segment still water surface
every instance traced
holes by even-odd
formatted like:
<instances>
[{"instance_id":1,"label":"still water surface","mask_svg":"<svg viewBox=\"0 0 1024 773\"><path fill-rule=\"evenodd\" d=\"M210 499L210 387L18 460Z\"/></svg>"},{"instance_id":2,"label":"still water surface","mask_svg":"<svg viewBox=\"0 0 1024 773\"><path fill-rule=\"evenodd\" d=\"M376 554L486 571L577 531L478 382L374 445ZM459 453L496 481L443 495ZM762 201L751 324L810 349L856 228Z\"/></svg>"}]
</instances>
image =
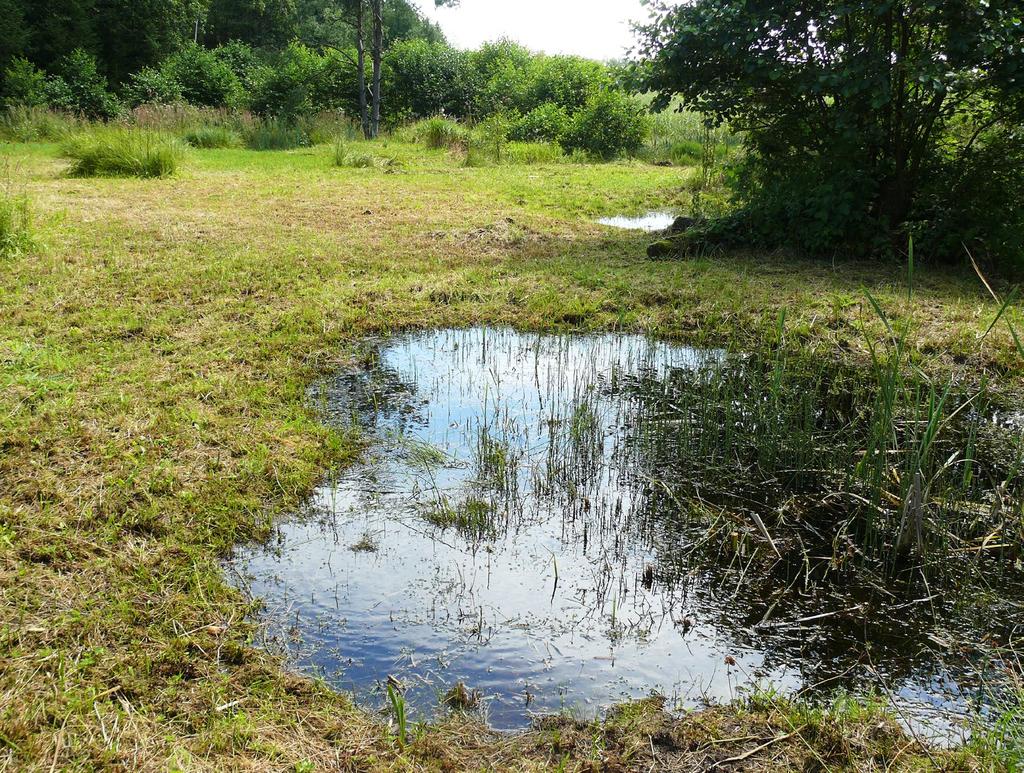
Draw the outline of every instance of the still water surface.
<instances>
[{"instance_id":1,"label":"still water surface","mask_svg":"<svg viewBox=\"0 0 1024 773\"><path fill-rule=\"evenodd\" d=\"M789 692L871 687L887 690L913 725L949 732L979 677L975 659L949 656L946 629L955 623L934 605L907 598L826 596L798 592L742 555L712 563L697 557L722 548L702 543L708 524L676 506L651 451L650 434L672 426L673 382L713 379L727 356L627 335L561 336L479 328L405 335L379 343L368 362L346 369L316 391L330 421L361 426L371 445L364 461L319 489L306 514L282 525L271 544L241 550L231 564L238 582L265 601L269 646L285 648L298 668L318 674L372 706L384 705L383 688L389 677L400 684L412 709L423 718L438 710L445 693L460 681L480 696L481 709L496 728L522 728L534 714L568 709L590 717L615 702L660 691L676 706L694 706L707 699L726 700L758 682Z\"/></svg>"},{"instance_id":2,"label":"still water surface","mask_svg":"<svg viewBox=\"0 0 1024 773\"><path fill-rule=\"evenodd\" d=\"M611 227L629 230L640 230L650 232L661 231L666 229L674 223L676 217L675 213L660 211L652 211L636 217L620 216L608 217L599 219L598 223Z\"/></svg>"}]
</instances>

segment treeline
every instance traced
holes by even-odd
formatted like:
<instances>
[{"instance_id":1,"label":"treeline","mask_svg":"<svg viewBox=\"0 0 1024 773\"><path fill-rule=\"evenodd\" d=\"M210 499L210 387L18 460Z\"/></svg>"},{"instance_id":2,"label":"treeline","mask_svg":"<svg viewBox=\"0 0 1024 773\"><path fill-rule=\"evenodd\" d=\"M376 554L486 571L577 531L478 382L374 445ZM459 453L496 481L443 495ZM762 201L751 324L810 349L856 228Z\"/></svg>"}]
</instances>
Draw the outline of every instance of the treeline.
<instances>
[{"instance_id":1,"label":"treeline","mask_svg":"<svg viewBox=\"0 0 1024 773\"><path fill-rule=\"evenodd\" d=\"M424 17L406 0L290 0L0 0L0 69L5 69L17 57L24 57L43 70L55 70L63 58L79 48L96 58L99 70L116 89L132 74L156 63L193 42L209 48L231 41L240 41L258 49L280 49L295 40L317 47L355 48L358 13L368 18L378 4L384 47L398 40L421 39L440 43L444 38L439 28Z\"/></svg>"},{"instance_id":2,"label":"treeline","mask_svg":"<svg viewBox=\"0 0 1024 773\"><path fill-rule=\"evenodd\" d=\"M0 98L6 106L44 107L109 121L142 104L182 104L249 111L257 116L291 122L318 112L335 111L360 120L365 135L375 137L381 127L438 115L477 122L500 114L512 140L553 142L604 157L635 151L647 138L646 112L627 94L615 69L580 57L539 55L505 40L472 51L451 49L438 29L405 0L177 0L169 2L118 2L111 0L46 0L34 3L0 0L12 22L0 47Z\"/></svg>"}]
</instances>

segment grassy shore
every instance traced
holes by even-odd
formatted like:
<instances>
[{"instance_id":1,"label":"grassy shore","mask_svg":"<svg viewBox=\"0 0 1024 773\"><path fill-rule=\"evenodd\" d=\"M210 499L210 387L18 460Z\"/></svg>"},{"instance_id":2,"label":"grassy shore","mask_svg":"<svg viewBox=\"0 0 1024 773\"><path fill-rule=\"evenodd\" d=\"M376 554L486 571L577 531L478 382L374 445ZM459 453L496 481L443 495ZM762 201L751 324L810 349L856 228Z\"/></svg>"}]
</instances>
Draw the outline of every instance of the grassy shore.
<instances>
[{"instance_id":1,"label":"grassy shore","mask_svg":"<svg viewBox=\"0 0 1024 773\"><path fill-rule=\"evenodd\" d=\"M867 286L892 317L915 316L918 359L930 369L994 375L1013 391L1021 385L1013 342L1002 327L980 339L999 309L973 275L919 271L910 302L899 265L807 263L780 256L734 255L655 264L642 258L647 236L598 227L594 217L687 205L689 170L637 164L464 167L446 153L393 143L366 151L394 161L365 168L335 168L331 147L273 154L234 150L192 152L175 178L152 180L70 178L55 145L0 145L13 187L28 194L35 214L36 248L0 262L0 770L181 769L309 770L323 768L691 769L717 761L757 768L999 768L1002 764L985 742L955 753L923 750L874 708L853 702L823 713L764 698L671 721L652 702L622 708L602 726L555 719L524 736L500 737L461 719L415 732L404 744L384 724L320 684L287 674L274 659L248 646L253 633L249 603L225 583L218 563L237 543L266 536L271 523L297 506L325 472L358 454L358 439L318 424L305 398L308 383L337 364L359 337L402 329L487 323L534 329L618 329L650 332L698 344L757 349L774 340L780 310L786 308L789 344L813 353L857 361L865 356L861 326L880 324L860 290Z\"/></svg>"}]
</instances>

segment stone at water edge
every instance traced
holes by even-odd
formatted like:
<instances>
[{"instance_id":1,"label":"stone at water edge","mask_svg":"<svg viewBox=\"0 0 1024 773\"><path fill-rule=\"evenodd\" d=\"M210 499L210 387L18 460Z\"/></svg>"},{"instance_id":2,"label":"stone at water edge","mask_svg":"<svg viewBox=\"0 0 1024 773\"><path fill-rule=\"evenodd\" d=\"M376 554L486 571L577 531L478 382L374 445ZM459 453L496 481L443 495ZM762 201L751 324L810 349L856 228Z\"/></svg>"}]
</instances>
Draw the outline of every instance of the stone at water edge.
<instances>
[{"instance_id":1,"label":"stone at water edge","mask_svg":"<svg viewBox=\"0 0 1024 773\"><path fill-rule=\"evenodd\" d=\"M654 259L681 258L689 254L694 242L689 233L684 232L668 236L649 245L647 249L647 258Z\"/></svg>"},{"instance_id":2,"label":"stone at water edge","mask_svg":"<svg viewBox=\"0 0 1024 773\"><path fill-rule=\"evenodd\" d=\"M669 229L669 233L674 235L683 233L696 226L698 222L695 218L684 216L680 216L675 219L672 225Z\"/></svg>"}]
</instances>

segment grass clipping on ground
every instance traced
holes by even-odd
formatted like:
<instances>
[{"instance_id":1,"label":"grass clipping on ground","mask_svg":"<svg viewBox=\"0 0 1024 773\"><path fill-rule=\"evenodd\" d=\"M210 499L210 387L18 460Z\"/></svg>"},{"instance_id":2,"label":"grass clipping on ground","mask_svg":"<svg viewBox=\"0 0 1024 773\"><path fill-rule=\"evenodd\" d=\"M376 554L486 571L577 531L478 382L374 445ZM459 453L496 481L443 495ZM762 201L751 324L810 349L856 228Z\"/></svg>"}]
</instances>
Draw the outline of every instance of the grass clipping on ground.
<instances>
[{"instance_id":1,"label":"grass clipping on ground","mask_svg":"<svg viewBox=\"0 0 1024 773\"><path fill-rule=\"evenodd\" d=\"M237 543L266 537L275 518L294 510L328 469L348 463L358 451L358 439L317 423L305 392L361 336L398 329L487 323L541 329L627 329L674 336L695 343L754 347L771 337L781 304L789 308L795 343L810 350L862 357L858 288L868 283L881 303L901 308L895 273L873 264L826 267L793 261L738 257L652 265L641 258L646 236L609 231L589 221L596 215L681 205L678 170L632 164L462 168L443 151L425 152L393 143L385 151L402 162L401 171L336 168L330 149L259 154L238 150L197 152L186 175L157 180L68 178L52 146L9 146L1 152L19 156L15 174L41 217L47 250L17 251L0 264L4 300L0 326L0 769L306 770L319 768L644 770L719 766L773 769L933 765L927 753L873 711L806 712L779 704L742 704L670 720L651 702L621 709L601 726L553 718L524 736L498 736L458 716L401 741L387 722L352 708L345 696L283 671L279 662L251 645L257 636L248 601L224 582L219 562ZM968 277L922 277L915 297L924 341L939 363L969 357L977 372L1000 374L1015 354L999 333L976 343L996 310Z\"/></svg>"}]
</instances>

